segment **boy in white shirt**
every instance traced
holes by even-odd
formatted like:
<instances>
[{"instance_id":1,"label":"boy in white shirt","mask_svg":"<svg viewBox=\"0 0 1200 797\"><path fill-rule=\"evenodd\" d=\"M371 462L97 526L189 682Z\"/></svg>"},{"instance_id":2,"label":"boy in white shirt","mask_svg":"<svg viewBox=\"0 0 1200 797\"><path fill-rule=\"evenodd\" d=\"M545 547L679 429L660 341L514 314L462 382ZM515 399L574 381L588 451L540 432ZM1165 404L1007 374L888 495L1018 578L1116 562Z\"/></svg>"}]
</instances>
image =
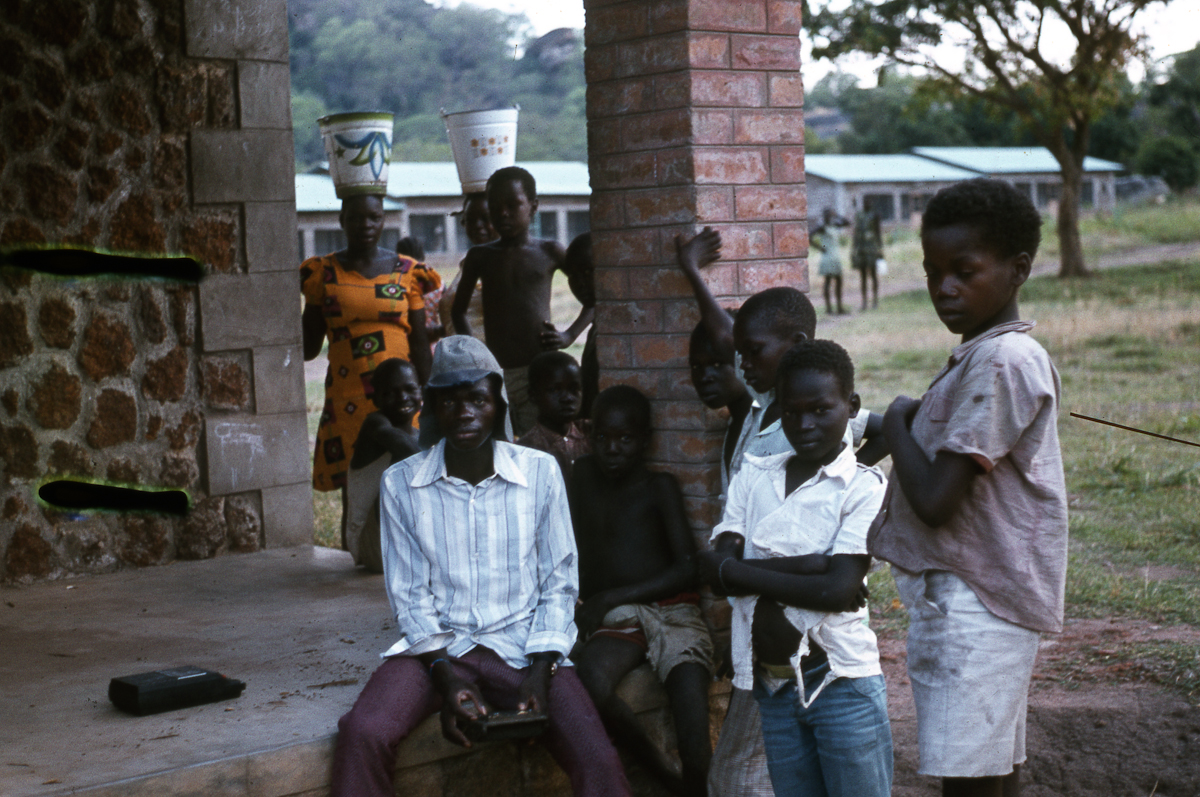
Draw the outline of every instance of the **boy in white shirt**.
<instances>
[{"instance_id":1,"label":"boy in white shirt","mask_svg":"<svg viewBox=\"0 0 1200 797\"><path fill-rule=\"evenodd\" d=\"M861 587L870 563L865 536L883 500L884 480L879 470L859 464L844 437L848 421L859 412L860 400L853 390L853 367L846 352L832 341L804 341L787 352L779 366L776 387L782 430L794 451L760 457L749 455L731 483L723 520L713 531L714 550L700 554L702 577L718 592L735 596L733 630L734 686L753 690L760 709L771 779L778 796L884 797L892 792L892 745L884 684L875 637L868 625Z\"/></svg>"}]
</instances>

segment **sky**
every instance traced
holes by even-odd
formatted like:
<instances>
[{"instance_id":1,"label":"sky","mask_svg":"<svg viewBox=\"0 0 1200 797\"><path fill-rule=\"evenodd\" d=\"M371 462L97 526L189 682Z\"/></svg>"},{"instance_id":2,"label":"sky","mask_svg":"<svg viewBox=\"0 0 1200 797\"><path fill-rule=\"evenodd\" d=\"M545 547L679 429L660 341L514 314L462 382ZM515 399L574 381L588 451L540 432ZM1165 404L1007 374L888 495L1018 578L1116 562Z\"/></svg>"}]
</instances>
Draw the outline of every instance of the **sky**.
<instances>
[{"instance_id":1,"label":"sky","mask_svg":"<svg viewBox=\"0 0 1200 797\"><path fill-rule=\"evenodd\" d=\"M1200 40L1200 0L1173 0L1165 5L1157 4L1139 14L1137 26L1148 34L1152 55L1155 59L1192 49ZM525 14L539 35L559 27L582 28L584 24L583 0L466 0L475 5ZM844 70L858 76L863 86L875 85L874 74L880 63L861 57L846 56L837 63ZM802 69L805 84L811 86L836 66L828 61L811 61L806 45L802 51ZM1132 68L1130 76L1136 83L1142 79L1143 72L1140 66ZM456 5L462 0L435 0L436 5ZM1069 38L1063 38L1064 54L1069 52Z\"/></svg>"}]
</instances>

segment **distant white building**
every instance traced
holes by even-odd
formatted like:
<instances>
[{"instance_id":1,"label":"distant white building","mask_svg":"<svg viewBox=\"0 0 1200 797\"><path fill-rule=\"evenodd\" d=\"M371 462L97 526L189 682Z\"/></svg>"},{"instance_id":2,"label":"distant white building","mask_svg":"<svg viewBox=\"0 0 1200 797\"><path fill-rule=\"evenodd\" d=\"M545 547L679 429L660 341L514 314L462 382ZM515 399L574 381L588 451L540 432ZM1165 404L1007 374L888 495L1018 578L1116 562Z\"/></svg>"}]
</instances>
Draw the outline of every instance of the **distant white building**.
<instances>
[{"instance_id":1,"label":"distant white building","mask_svg":"<svg viewBox=\"0 0 1200 797\"><path fill-rule=\"evenodd\" d=\"M915 147L910 151L922 157L1011 182L1018 188L1029 193L1036 206L1042 210L1048 209L1060 199L1062 184L1060 166L1048 149L1041 147ZM1117 173L1126 170L1123 164L1089 156L1084 159L1083 167L1084 175L1081 188L1081 206L1109 212L1115 208L1116 195L1115 182Z\"/></svg>"},{"instance_id":2,"label":"distant white building","mask_svg":"<svg viewBox=\"0 0 1200 797\"><path fill-rule=\"evenodd\" d=\"M805 162L808 216L812 219L819 219L826 208L831 208L843 217L850 218L859 210L870 209L875 211L883 222L904 221L923 211L926 202L941 188L979 175L973 172L909 154L883 155L806 155Z\"/></svg>"},{"instance_id":3,"label":"distant white building","mask_svg":"<svg viewBox=\"0 0 1200 797\"><path fill-rule=\"evenodd\" d=\"M828 206L847 218L862 209L873 209L885 223L902 223L912 221L938 189L957 182L981 176L989 176L1007 180L1028 194L1040 210L1050 212L1061 195L1061 176L1059 166L1047 149L1037 147L916 147L908 154L882 155L808 155L805 160L809 217L816 220ZM1089 157L1085 159L1081 203L1082 207L1110 211L1116 206L1115 177L1125 166L1115 162Z\"/></svg>"},{"instance_id":4,"label":"distant white building","mask_svg":"<svg viewBox=\"0 0 1200 797\"><path fill-rule=\"evenodd\" d=\"M388 193L384 204L386 219L382 246L392 249L401 237L412 236L421 241L431 262L444 264L458 261L470 246L455 214L462 210L463 198L456 168L453 162L420 163L394 162L389 167ZM589 205L591 193L587 163L546 161L517 163L532 173L537 183L539 208L532 232L535 236L556 240L565 247L574 237L589 230ZM300 250L304 258L336 251L346 244L338 222L340 205L328 174L298 174L296 178L296 199Z\"/></svg>"}]
</instances>

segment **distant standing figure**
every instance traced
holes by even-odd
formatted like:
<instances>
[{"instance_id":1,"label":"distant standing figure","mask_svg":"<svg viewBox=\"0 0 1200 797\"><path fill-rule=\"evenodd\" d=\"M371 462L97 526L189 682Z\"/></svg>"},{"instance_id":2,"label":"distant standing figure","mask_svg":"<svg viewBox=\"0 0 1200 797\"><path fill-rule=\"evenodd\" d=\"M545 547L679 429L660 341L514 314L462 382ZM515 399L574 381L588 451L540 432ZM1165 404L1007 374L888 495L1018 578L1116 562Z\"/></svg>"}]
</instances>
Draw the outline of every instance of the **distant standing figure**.
<instances>
[{"instance_id":1,"label":"distant standing figure","mask_svg":"<svg viewBox=\"0 0 1200 797\"><path fill-rule=\"evenodd\" d=\"M821 253L817 273L825 278L823 292L827 314L834 314L831 298L831 286L836 294L837 314L846 314L842 299L843 273L841 249L838 227L847 226L848 222L840 217L830 207L823 210L823 223L810 235L810 242L813 248Z\"/></svg>"},{"instance_id":2,"label":"distant standing figure","mask_svg":"<svg viewBox=\"0 0 1200 797\"><path fill-rule=\"evenodd\" d=\"M529 233L538 205L534 176L520 167L507 167L494 173L488 180L486 193L490 218L500 239L471 248L467 254L452 310L452 320L458 334L473 334L466 312L477 283L482 282L484 317L488 346L504 369L514 429L520 436L536 423L537 410L528 397L528 366L538 351L562 349L571 344L592 321L593 309L585 307L567 330L559 331L551 320L551 290L554 271L564 269L565 251L557 242L532 238Z\"/></svg>"},{"instance_id":3,"label":"distant standing figure","mask_svg":"<svg viewBox=\"0 0 1200 797\"><path fill-rule=\"evenodd\" d=\"M868 293L867 284L869 276L872 286L872 307L878 307L878 276L876 262L883 257L883 248L881 222L877 214L869 209L857 213L854 225L851 254L852 266L861 274L862 309L866 310L868 306Z\"/></svg>"}]
</instances>

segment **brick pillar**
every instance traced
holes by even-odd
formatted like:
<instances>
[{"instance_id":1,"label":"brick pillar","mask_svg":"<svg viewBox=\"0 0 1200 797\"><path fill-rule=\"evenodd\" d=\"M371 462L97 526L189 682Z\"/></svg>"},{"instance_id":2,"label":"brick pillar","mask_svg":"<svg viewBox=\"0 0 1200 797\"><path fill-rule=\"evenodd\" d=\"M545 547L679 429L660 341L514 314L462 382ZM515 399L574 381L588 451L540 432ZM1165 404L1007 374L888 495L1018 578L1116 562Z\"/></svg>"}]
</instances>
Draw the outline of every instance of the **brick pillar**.
<instances>
[{"instance_id":1,"label":"brick pillar","mask_svg":"<svg viewBox=\"0 0 1200 797\"><path fill-rule=\"evenodd\" d=\"M653 460L678 475L700 540L717 520L718 466L724 419L700 405L691 384L687 364L688 336L699 318L689 285L674 263L674 236L710 225L722 234L724 261L705 270L708 287L729 306L769 286L791 285L807 291L807 234L803 158L802 86L799 71L800 0L585 0L589 164L593 192L591 211L597 294L596 328L603 386L625 382L641 388L654 402L657 433Z\"/></svg>"}]
</instances>

